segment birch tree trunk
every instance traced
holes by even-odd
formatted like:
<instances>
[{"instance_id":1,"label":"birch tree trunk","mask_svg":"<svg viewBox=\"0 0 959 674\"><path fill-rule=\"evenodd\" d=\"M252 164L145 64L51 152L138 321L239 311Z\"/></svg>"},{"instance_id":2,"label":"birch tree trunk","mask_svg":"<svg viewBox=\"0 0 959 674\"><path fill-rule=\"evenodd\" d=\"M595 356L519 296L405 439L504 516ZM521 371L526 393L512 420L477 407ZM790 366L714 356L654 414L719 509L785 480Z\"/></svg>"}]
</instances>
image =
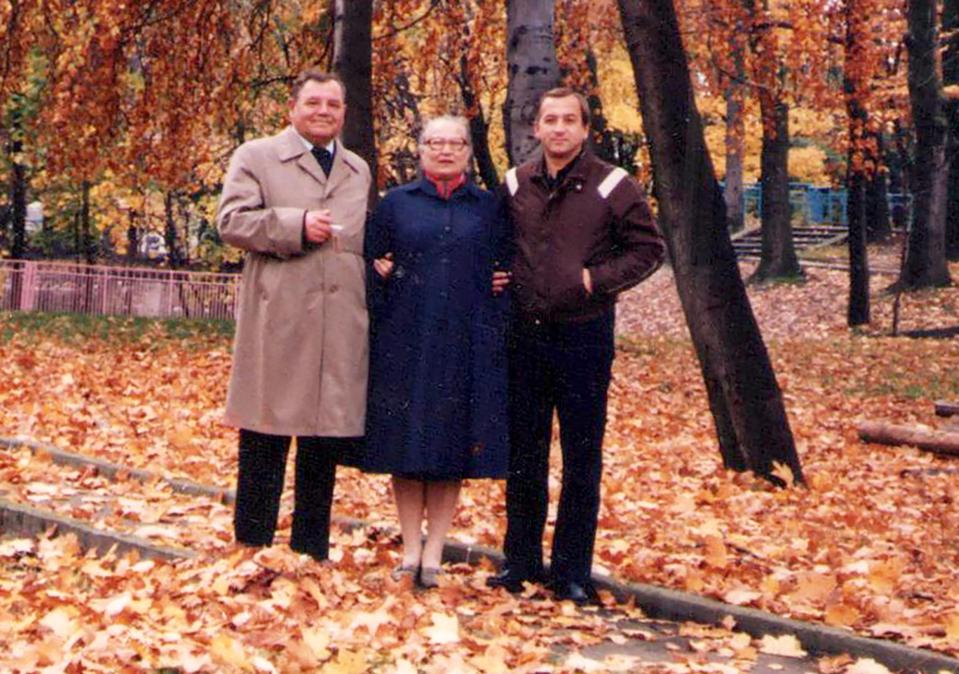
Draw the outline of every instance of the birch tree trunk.
<instances>
[{"instance_id":1,"label":"birch tree trunk","mask_svg":"<svg viewBox=\"0 0 959 674\"><path fill-rule=\"evenodd\" d=\"M507 55L508 81L507 98L504 105L504 123L508 158L511 165L517 165L529 159L539 145L533 135L533 127L539 99L544 92L559 85L560 73L553 38L554 0L507 0Z\"/></svg>"}]
</instances>

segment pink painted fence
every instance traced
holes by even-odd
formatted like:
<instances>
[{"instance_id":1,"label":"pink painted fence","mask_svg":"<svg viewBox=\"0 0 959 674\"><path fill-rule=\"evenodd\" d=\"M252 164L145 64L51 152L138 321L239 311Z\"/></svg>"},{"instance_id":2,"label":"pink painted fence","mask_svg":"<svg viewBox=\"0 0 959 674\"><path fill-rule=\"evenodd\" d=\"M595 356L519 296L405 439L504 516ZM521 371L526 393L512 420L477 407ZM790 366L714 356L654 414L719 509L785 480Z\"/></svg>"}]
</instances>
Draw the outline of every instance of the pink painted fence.
<instances>
[{"instance_id":1,"label":"pink painted fence","mask_svg":"<svg viewBox=\"0 0 959 674\"><path fill-rule=\"evenodd\" d=\"M239 275L174 271L143 268L99 266L56 262L0 260L0 310L9 310L121 315L167 318L206 318L231 320L235 317L239 287Z\"/></svg>"}]
</instances>

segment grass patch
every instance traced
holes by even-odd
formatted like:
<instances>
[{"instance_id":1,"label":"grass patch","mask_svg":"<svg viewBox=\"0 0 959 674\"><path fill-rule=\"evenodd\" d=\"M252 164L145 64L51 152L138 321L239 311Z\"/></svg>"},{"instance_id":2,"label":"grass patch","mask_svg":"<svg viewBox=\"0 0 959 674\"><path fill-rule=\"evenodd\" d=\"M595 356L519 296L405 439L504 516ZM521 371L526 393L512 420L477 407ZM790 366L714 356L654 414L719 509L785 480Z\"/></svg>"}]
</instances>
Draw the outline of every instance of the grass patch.
<instances>
[{"instance_id":1,"label":"grass patch","mask_svg":"<svg viewBox=\"0 0 959 674\"><path fill-rule=\"evenodd\" d=\"M803 259L826 262L834 262L844 264L848 262L848 247L845 243L838 245L832 245L809 248L802 251L800 257Z\"/></svg>"},{"instance_id":2,"label":"grass patch","mask_svg":"<svg viewBox=\"0 0 959 674\"><path fill-rule=\"evenodd\" d=\"M795 286L805 285L808 280L804 273L770 276L764 276L760 279L755 272L746 280L746 285L761 288L792 285Z\"/></svg>"},{"instance_id":3,"label":"grass patch","mask_svg":"<svg viewBox=\"0 0 959 674\"><path fill-rule=\"evenodd\" d=\"M938 376L930 376L923 372L904 373L885 370L878 375L844 388L843 393L848 396L865 398L887 396L899 397L912 400L956 399L959 395L959 382L954 377Z\"/></svg>"},{"instance_id":4,"label":"grass patch","mask_svg":"<svg viewBox=\"0 0 959 674\"><path fill-rule=\"evenodd\" d=\"M206 341L212 338L230 339L233 335L234 325L233 321L202 319L157 319L138 317L32 312L0 312L0 341L9 342L15 337L29 341L51 337L72 344L94 339L110 342L129 342L145 340Z\"/></svg>"}]
</instances>

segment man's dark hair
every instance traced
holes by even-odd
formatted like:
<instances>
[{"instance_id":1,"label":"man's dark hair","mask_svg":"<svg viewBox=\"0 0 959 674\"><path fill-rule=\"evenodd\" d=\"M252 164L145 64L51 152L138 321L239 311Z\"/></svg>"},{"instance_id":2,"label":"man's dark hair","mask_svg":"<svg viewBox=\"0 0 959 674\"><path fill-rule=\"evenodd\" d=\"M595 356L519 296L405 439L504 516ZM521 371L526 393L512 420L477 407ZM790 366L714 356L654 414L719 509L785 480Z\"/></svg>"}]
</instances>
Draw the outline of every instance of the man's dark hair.
<instances>
[{"instance_id":1,"label":"man's dark hair","mask_svg":"<svg viewBox=\"0 0 959 674\"><path fill-rule=\"evenodd\" d=\"M342 80L335 74L331 73L315 68L311 68L300 73L293 82L290 95L292 100L296 101L301 90L306 83L312 81L323 83L332 81L338 84L342 92L344 103L346 98L346 87Z\"/></svg>"},{"instance_id":2,"label":"man's dark hair","mask_svg":"<svg viewBox=\"0 0 959 674\"><path fill-rule=\"evenodd\" d=\"M583 124L588 126L590 122L590 113L587 99L584 95L569 87L558 87L549 90L543 93L538 103L536 116L538 120L541 113L543 102L548 98L564 98L572 96L578 101L581 113L581 117Z\"/></svg>"}]
</instances>

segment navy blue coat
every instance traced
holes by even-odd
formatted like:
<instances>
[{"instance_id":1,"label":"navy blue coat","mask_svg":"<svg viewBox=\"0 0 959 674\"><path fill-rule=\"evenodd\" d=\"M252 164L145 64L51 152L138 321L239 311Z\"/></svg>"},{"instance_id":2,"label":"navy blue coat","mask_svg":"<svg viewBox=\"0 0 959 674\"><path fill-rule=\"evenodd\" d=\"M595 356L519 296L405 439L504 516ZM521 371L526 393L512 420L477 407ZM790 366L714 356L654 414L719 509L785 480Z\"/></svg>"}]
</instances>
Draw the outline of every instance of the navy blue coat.
<instances>
[{"instance_id":1,"label":"navy blue coat","mask_svg":"<svg viewBox=\"0 0 959 674\"><path fill-rule=\"evenodd\" d=\"M420 480L456 480L466 478L505 477L508 463L507 400L505 337L508 298L492 296L491 272L506 259L508 242L505 220L496 197L468 181L447 200L441 199L431 181L421 179L391 190L378 205L367 231L366 257L370 261L393 252L394 271L386 281L371 270L370 313L371 317L370 370L365 454L360 467L370 472L393 474Z\"/></svg>"}]
</instances>

